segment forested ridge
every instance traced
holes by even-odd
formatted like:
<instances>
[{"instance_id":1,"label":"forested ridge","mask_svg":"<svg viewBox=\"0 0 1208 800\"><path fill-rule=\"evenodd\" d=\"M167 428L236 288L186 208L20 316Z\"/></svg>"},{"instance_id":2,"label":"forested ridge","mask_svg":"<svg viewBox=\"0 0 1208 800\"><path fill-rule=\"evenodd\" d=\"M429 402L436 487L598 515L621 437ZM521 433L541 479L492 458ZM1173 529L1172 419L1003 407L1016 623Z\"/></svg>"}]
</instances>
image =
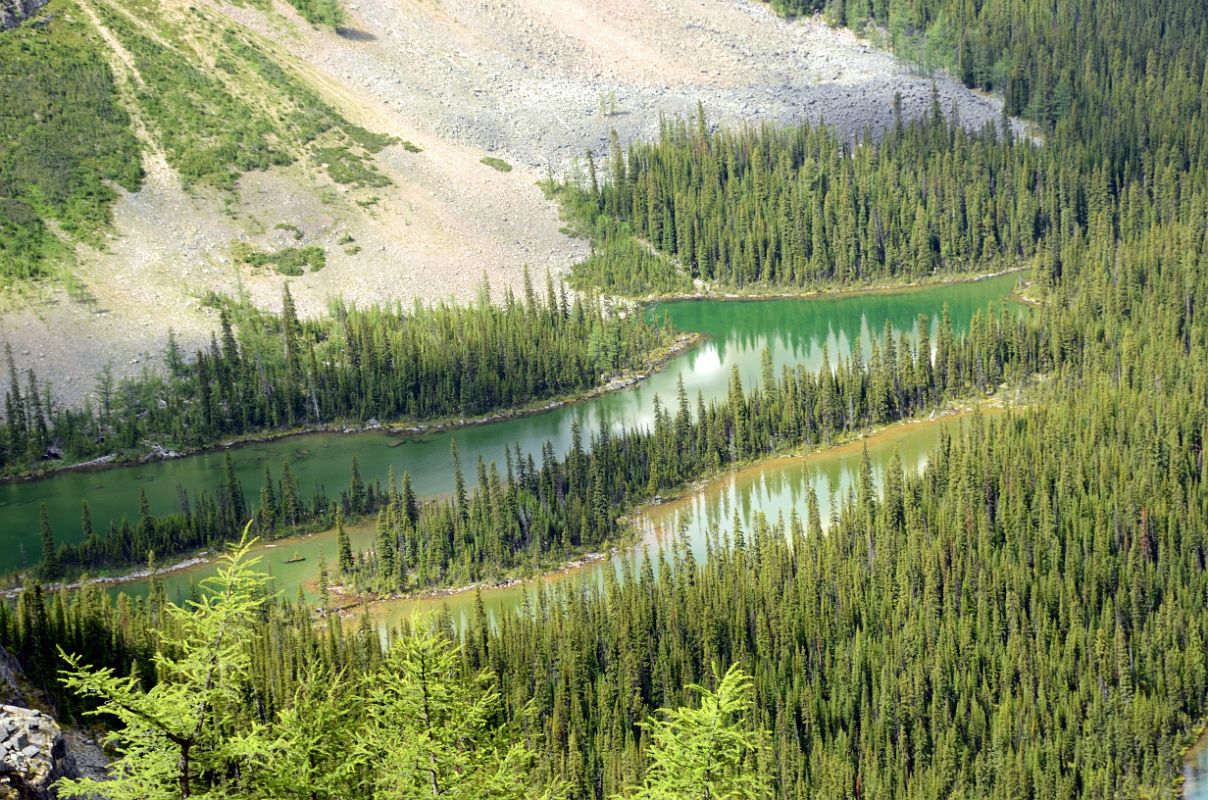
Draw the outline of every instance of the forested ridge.
<instances>
[{"instance_id":1,"label":"forested ridge","mask_svg":"<svg viewBox=\"0 0 1208 800\"><path fill-rule=\"evenodd\" d=\"M1205 45L1208 40L1201 7L1192 2L1068 0L1064 2L939 0L770 0L771 7L784 14L823 13L831 22L879 36L883 31L897 54L924 67L945 69L971 87L999 92L1005 100L1005 112L1025 118L1062 138L1062 152L1068 157L1079 156L1089 165L1107 164L1111 172L1123 170L1138 176L1147 157L1165 146L1196 163L1204 157Z\"/></svg>"},{"instance_id":2,"label":"forested ridge","mask_svg":"<svg viewBox=\"0 0 1208 800\"><path fill-rule=\"evenodd\" d=\"M1038 242L1046 237L1063 201L1055 189L1068 179L1069 169L1058 161L1045 159L1038 148L995 129L971 133L945 118L936 100L928 118L907 123L900 117L879 140L865 140L853 146L825 124L710 130L702 109L695 121L665 121L657 142L635 142L623 151L614 137L604 175L591 164L585 187L565 186L560 190L573 215L594 233L594 255L574 270L580 285L603 285L632 294L686 290L693 278L718 286L802 288L921 280L939 274L986 272L1015 267L1034 254ZM634 237L665 256L630 257L626 237Z\"/></svg>"},{"instance_id":3,"label":"forested ridge","mask_svg":"<svg viewBox=\"0 0 1208 800\"><path fill-rule=\"evenodd\" d=\"M543 297L526 281L522 298L508 292L502 303L492 304L486 285L478 302L466 306L434 305L351 308L337 302L328 316L299 320L287 284L280 315L264 313L248 305L220 301L220 329L207 348L187 355L170 339L163 372L147 371L140 377L117 381L106 366L98 375L97 404L74 409L55 402L52 387L29 369L22 377L10 351L6 355L10 387L6 392L4 421L0 423L0 475L36 469L64 458L77 461L112 453L139 453L151 442L167 448L196 448L227 438L348 422L436 419L473 416L593 388L613 375L645 368L674 338L669 329L586 294L570 298L548 281Z\"/></svg>"},{"instance_id":4,"label":"forested ridge","mask_svg":"<svg viewBox=\"0 0 1208 800\"><path fill-rule=\"evenodd\" d=\"M694 277L722 288L817 288L840 283L900 281L962 271L988 271L1038 256L1058 270L1052 251L1077 228L1101 238L1108 231L1088 229L1092 215L1108 213L1115 233L1133 232L1147 208L1167 217L1198 193L1208 151L1204 104L1208 94L1208 28L1196 3L1061 2L930 0L895 2L773 0L781 13L825 12L838 24L888 26L903 57L921 62L926 43L945 58L940 64L974 87L1002 91L1005 118L991 129L964 132L950 110L933 104L930 115L904 123L897 109L886 129L844 138L820 121L811 119L797 126L710 130L703 108L694 120L665 122L657 142L633 142L626 148L613 136L603 170L588 152L586 177L558 188L570 214L593 240L593 256L575 268L575 282L635 295L691 291ZM1035 125L1036 137L1015 136L1005 114L1021 115Z\"/></svg>"},{"instance_id":5,"label":"forested ridge","mask_svg":"<svg viewBox=\"0 0 1208 800\"><path fill-rule=\"evenodd\" d=\"M597 487L619 504L677 484L701 464L726 462L914 409L943 395L1033 376L1028 409L971 421L933 450L921 475L890 468L879 490L867 469L828 521L813 498L797 518L758 521L724 541L712 536L703 564L681 545L652 558L632 558L602 586L542 587L523 611L491 623L482 604L464 632L446 619L407 625L385 649L367 616L353 631L338 614L316 616L303 600L266 599L263 578L236 553L226 576L190 610L168 604L158 581L147 600L114 599L97 587L50 598L32 584L12 609L0 606L0 637L69 715L101 706L126 754L113 797L403 797L736 798L1171 797L1184 750L1208 713L1208 486L1208 166L1200 116L1208 23L1201 3L1046 3L989 0L979 5L928 1L868 5L866 16L889 21L916 14L906 33L939 36L941 13L1007 77L1008 108L1031 114L1046 133L1042 146L1002 141L996 131L969 138L934 119L888 136L935 137L936 153L980 138L984 152L1038 160L1044 180L1010 191L1011 208L1045 209L1026 255L1038 306L1024 318L989 314L963 339L937 342L935 360L882 339L868 366L774 376L681 424L683 400L671 404L653 427L529 469L526 457L511 481L586 512ZM436 543L467 562L494 548L448 537L449 525L394 527L389 500L376 553L337 564L370 589L400 572L381 569L388 548ZM689 171L709 160L712 142L786 149L775 158L792 162L791 143L824 135L801 131L697 134L689 128L649 147ZM456 493L423 516L485 515L504 504ZM632 239L637 220L595 206L593 224ZM230 666L213 686L201 679L205 662ZM905 164L885 173L886 192L913 173ZM187 734L166 738L147 718L185 727ZM679 178L671 169L647 172L649 185ZM828 3L852 22L864 5ZM1066 95L1071 99L1046 116L1037 105ZM65 687L53 682L64 661L71 652ZM587 197L609 197L606 181Z\"/></svg>"}]
</instances>

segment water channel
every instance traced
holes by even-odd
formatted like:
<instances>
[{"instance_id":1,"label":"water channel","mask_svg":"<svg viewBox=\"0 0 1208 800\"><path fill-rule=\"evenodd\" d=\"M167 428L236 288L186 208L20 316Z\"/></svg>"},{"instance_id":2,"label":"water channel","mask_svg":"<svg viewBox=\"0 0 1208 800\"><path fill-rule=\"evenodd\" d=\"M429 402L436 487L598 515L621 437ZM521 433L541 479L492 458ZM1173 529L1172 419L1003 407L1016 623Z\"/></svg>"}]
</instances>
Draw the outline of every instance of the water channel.
<instances>
[{"instance_id":1,"label":"water channel","mask_svg":"<svg viewBox=\"0 0 1208 800\"><path fill-rule=\"evenodd\" d=\"M1017 284L1014 274L979 281L895 291L758 301L685 301L660 304L648 313L666 315L677 328L706 334L709 342L669 361L659 372L636 386L537 414L435 434L410 436L382 431L351 434L321 433L292 436L229 450L249 502L258 494L266 464L277 476L283 461L289 461L304 498L319 486L333 493L347 485L352 456L357 456L365 479L385 478L388 468L411 473L416 491L425 497L451 490L450 443L454 436L467 476L474 476L476 459L501 462L505 445L519 446L524 453L537 452L549 440L560 454L569 446L572 424L578 423L586 438L603 424L617 431L651 422L655 397L673 401L677 380L682 378L691 399L702 392L706 402L726 396L732 367L737 365L747 386L759 381L763 348L769 348L777 371L785 364L820 368L825 347L832 360L849 355L858 339L866 355L887 321L897 333L905 331L917 340L917 316L929 316L934 336L945 303L956 332L963 331L974 313L1001 302ZM79 541L81 500L89 502L97 532L106 531L110 522L137 516L140 489L145 491L153 514L171 513L177 506L180 488L213 491L222 480L223 453L210 452L177 459L94 471L65 472L47 479L0 484L0 573L30 565L38 559L39 508L45 503L58 542Z\"/></svg>"}]
</instances>

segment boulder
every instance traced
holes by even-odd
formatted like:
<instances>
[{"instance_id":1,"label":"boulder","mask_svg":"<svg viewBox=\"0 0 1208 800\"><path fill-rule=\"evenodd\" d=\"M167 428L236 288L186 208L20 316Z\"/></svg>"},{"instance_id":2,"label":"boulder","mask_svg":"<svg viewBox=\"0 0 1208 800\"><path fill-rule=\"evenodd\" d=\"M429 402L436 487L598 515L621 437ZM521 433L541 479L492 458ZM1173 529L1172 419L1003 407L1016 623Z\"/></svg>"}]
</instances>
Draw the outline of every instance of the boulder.
<instances>
[{"instance_id":1,"label":"boulder","mask_svg":"<svg viewBox=\"0 0 1208 800\"><path fill-rule=\"evenodd\" d=\"M15 27L36 13L47 4L48 0L0 0L0 30L5 30Z\"/></svg>"},{"instance_id":2,"label":"boulder","mask_svg":"<svg viewBox=\"0 0 1208 800\"><path fill-rule=\"evenodd\" d=\"M72 728L63 728L50 716L40 710L28 708L29 702L24 688L27 684L20 665L4 648L0 646L0 800L55 800L56 794L51 786L60 778L83 776L101 780L105 779L108 760L96 740L85 732Z\"/></svg>"},{"instance_id":3,"label":"boulder","mask_svg":"<svg viewBox=\"0 0 1208 800\"><path fill-rule=\"evenodd\" d=\"M54 800L57 796L52 787L58 779L78 775L74 759L69 755L64 735L57 722L40 711L4 704L0 709L0 800Z\"/></svg>"}]
</instances>

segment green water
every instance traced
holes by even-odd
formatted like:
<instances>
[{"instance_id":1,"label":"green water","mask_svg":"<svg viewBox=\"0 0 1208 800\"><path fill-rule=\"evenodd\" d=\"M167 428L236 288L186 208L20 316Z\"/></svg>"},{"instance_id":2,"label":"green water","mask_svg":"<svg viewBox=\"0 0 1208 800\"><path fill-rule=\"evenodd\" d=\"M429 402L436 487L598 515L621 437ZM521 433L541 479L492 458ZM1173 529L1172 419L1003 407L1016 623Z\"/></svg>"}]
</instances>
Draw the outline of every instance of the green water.
<instances>
[{"instance_id":1,"label":"green water","mask_svg":"<svg viewBox=\"0 0 1208 800\"><path fill-rule=\"evenodd\" d=\"M681 375L691 398L701 391L707 401L726 396L731 366L737 365L747 386L758 381L762 349L770 349L778 372L782 364L820 367L824 344L834 358L848 354L857 339L867 355L873 336L879 336L886 321L917 338L916 316L923 313L932 318L933 333L945 303L957 332L964 330L975 311L997 303L1012 291L1017 278L1009 275L977 282L882 293L791 300L674 302L657 306L651 313L666 314L679 329L706 333L710 342L669 362L660 372L638 386L539 414L417 438L383 432L302 435L230 450L249 502L258 494L266 464L278 475L283 460L288 460L305 497L318 485L332 494L347 485L351 458L357 456L365 479L385 478L388 468L411 473L417 493L431 495L451 490L450 441L454 436L468 478L474 477L476 460L501 461L505 445L518 445L526 452L536 452L549 440L560 454L569 446L572 424L577 422L586 437L604 424L616 430L651 423L655 396L671 401ZM90 472L66 473L46 480L0 485L0 571L12 570L38 560L38 508L45 503L57 540L67 542L80 540L80 503L87 499L98 531L105 531L110 521L136 516L140 489L145 490L153 513L168 513L176 507L180 489L213 491L222 479L223 454L209 453L169 461Z\"/></svg>"},{"instance_id":2,"label":"green water","mask_svg":"<svg viewBox=\"0 0 1208 800\"><path fill-rule=\"evenodd\" d=\"M833 504L842 504L857 479L864 447L867 443L874 479L879 486L896 450L906 471L922 470L944 427L955 434L958 421L945 417L934 421L895 424L867 440L826 450L803 457L776 459L727 475L678 500L647 509L635 520L641 539L635 547L606 561L596 562L577 570L520 585L482 590L483 605L490 617L517 611L543 584L584 582L601 586L605 569L622 572L625 556L635 561L649 552L657 574L657 552L676 536L685 536L699 562L706 558L706 533L715 531L722 540L733 534L735 518L749 535L758 512L772 522L789 520L794 512L806 522L808 489L812 486L818 496L823 525L829 520ZM382 603L373 608L372 617L385 630L418 613L449 613L455 624L462 627L474 612L475 598L473 591L444 597Z\"/></svg>"}]
</instances>

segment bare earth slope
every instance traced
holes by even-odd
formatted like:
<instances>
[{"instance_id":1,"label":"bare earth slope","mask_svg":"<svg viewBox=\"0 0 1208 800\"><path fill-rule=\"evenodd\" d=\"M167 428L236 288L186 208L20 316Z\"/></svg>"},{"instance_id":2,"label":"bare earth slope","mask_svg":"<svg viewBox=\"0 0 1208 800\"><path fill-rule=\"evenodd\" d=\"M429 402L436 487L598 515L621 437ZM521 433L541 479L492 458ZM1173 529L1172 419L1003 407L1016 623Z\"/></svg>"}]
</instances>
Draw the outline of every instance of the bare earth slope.
<instances>
[{"instance_id":1,"label":"bare earth slope","mask_svg":"<svg viewBox=\"0 0 1208 800\"><path fill-rule=\"evenodd\" d=\"M259 35L281 63L299 75L353 123L415 143L419 154L392 145L375 157L378 168L394 182L390 187L349 189L303 163L242 177L236 199L185 189L163 159L149 154L145 186L117 202L114 235L104 253L82 248L76 273L84 289L71 297L54 289L3 308L0 341L10 341L19 361L53 381L59 397L74 404L89 396L98 367L111 361L116 374L130 374L158 361L170 327L191 347L206 344L215 321L198 303L207 290L246 291L259 304L275 309L285 278L234 264L230 247L241 240L269 250L300 243L284 224L301 230L301 243L325 247L327 268L289 280L302 313L320 313L334 294L356 302L472 297L485 274L495 291L519 286L526 264L539 281L546 270L558 274L586 252L584 243L561 234L557 210L534 185L549 169L564 175L589 147L602 153L611 127L625 140L656 134L660 118L694 112L699 100L713 122L822 119L852 132L889 123L895 91L909 116L928 110L933 78L916 74L856 37L813 20L782 21L757 2L725 0L348 0L349 22L338 31L312 29L281 3L272 14L208 0L193 1ZM955 106L962 120L975 127L999 119L999 104L941 76L935 79L945 111ZM485 154L504 158L516 168L503 174L479 162ZM129 70L122 53L114 52L114 72ZM186 0L162 0L163 6L190 5Z\"/></svg>"},{"instance_id":2,"label":"bare earth slope","mask_svg":"<svg viewBox=\"0 0 1208 800\"><path fill-rule=\"evenodd\" d=\"M849 131L888 124L895 92L901 92L907 114L923 112L930 106L932 77L918 75L847 31L831 29L818 20L785 21L772 14L763 3L740 0L445 0L352 0L352 22L340 35L314 34L296 52L337 79L362 88L415 123L448 138L488 149L535 167L581 156L586 147L603 148L610 128L617 128L623 140L656 133L660 116L694 113L699 99L713 121L822 119ZM975 127L998 119L1000 106L995 100L973 94L958 83L941 77L935 79L945 112L956 102L962 118Z\"/></svg>"}]
</instances>

